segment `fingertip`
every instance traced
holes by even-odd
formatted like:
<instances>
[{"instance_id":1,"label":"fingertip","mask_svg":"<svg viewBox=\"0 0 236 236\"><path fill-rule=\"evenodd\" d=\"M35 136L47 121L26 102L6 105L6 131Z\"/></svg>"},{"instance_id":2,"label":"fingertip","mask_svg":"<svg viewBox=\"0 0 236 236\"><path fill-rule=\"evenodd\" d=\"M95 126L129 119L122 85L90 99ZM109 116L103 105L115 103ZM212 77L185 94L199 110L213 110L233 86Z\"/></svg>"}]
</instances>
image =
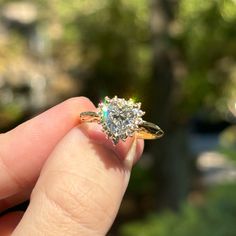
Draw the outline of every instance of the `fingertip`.
<instances>
[{"instance_id":1,"label":"fingertip","mask_svg":"<svg viewBox=\"0 0 236 236\"><path fill-rule=\"evenodd\" d=\"M68 99L63 102L64 105L69 108L73 108L73 109L78 106L81 107L81 106L86 107L95 108L94 104L93 104L89 98L82 96L78 97L73 97Z\"/></svg>"},{"instance_id":2,"label":"fingertip","mask_svg":"<svg viewBox=\"0 0 236 236\"><path fill-rule=\"evenodd\" d=\"M75 121L76 120L77 122L80 118L80 112L85 111L91 110L95 110L96 108L92 102L91 101L91 100L86 97L80 96L82 97L73 97L66 100L57 108L59 108L59 112L64 112L62 113L68 114L68 117L76 117Z\"/></svg>"},{"instance_id":3,"label":"fingertip","mask_svg":"<svg viewBox=\"0 0 236 236\"><path fill-rule=\"evenodd\" d=\"M137 142L136 149L136 156L135 154L133 165L136 164L141 157L144 149L144 140L142 139L137 139L136 142Z\"/></svg>"}]
</instances>

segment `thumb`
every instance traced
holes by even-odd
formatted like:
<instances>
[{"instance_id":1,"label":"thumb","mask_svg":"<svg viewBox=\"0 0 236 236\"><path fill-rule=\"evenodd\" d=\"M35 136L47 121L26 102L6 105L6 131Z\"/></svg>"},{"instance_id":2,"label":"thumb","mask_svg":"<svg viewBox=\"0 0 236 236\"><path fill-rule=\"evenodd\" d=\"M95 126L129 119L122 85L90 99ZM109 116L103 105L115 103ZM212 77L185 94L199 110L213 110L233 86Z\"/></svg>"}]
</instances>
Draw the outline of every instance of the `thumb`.
<instances>
[{"instance_id":1,"label":"thumb","mask_svg":"<svg viewBox=\"0 0 236 236\"><path fill-rule=\"evenodd\" d=\"M143 147L143 141L130 140L115 147L106 143L104 135L97 136L101 140L93 140L86 129L86 124L81 128L75 128L68 133L57 146L46 163L31 196L30 204L26 212L21 221L15 230L13 235L79 235L105 235L113 222L118 210L129 180L131 165L140 153ZM89 124L90 130L92 125L96 131L96 124Z\"/></svg>"}]
</instances>

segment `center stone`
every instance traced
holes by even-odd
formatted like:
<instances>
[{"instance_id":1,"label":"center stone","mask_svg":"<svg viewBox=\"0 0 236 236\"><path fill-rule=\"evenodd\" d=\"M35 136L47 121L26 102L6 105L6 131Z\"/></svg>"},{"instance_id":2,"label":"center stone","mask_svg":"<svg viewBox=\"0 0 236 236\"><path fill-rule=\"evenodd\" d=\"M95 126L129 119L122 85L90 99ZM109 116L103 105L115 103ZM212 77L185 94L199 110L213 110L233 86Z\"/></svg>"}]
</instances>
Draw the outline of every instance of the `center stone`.
<instances>
[{"instance_id":1,"label":"center stone","mask_svg":"<svg viewBox=\"0 0 236 236\"><path fill-rule=\"evenodd\" d=\"M112 138L115 145L121 138L124 142L128 136L132 136L135 131L137 130L138 126L139 123L142 122L141 116L145 113L140 110L140 104L136 104L131 100L126 100L115 97L112 99L106 98L105 102L100 105L100 112L103 128L107 135Z\"/></svg>"}]
</instances>

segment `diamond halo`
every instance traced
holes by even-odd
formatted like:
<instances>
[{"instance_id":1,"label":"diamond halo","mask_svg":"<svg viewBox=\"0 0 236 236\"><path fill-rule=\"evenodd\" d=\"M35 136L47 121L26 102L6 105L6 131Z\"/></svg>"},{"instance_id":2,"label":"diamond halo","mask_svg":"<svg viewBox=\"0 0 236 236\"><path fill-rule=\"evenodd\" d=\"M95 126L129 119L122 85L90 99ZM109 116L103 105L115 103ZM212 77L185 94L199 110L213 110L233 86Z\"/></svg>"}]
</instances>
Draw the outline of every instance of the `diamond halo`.
<instances>
[{"instance_id":1,"label":"diamond halo","mask_svg":"<svg viewBox=\"0 0 236 236\"><path fill-rule=\"evenodd\" d=\"M119 140L125 141L127 137L132 137L139 127L143 122L142 116L146 113L141 110L141 103L135 103L132 99L126 100L122 98L116 96L111 99L109 97L105 97L105 100L98 105L98 113L103 130L109 138L111 138L114 144L118 144Z\"/></svg>"}]
</instances>

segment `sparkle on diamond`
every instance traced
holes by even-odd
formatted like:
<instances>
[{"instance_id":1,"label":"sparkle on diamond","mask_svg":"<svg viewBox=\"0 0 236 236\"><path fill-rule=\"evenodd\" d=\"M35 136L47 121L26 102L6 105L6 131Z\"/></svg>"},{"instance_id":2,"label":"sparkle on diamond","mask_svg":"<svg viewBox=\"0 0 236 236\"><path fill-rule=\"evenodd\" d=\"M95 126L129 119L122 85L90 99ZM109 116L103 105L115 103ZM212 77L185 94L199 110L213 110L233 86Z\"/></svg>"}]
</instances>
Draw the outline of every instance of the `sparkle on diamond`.
<instances>
[{"instance_id":1,"label":"sparkle on diamond","mask_svg":"<svg viewBox=\"0 0 236 236\"><path fill-rule=\"evenodd\" d=\"M100 115L103 128L107 135L112 139L115 144L118 143L119 139L124 141L128 136L132 136L135 131L137 130L138 126L142 121L142 117L145 113L140 109L141 103L134 103L132 99L127 100L115 97L111 99L106 97L104 102L99 104L99 109L98 114Z\"/></svg>"}]
</instances>

